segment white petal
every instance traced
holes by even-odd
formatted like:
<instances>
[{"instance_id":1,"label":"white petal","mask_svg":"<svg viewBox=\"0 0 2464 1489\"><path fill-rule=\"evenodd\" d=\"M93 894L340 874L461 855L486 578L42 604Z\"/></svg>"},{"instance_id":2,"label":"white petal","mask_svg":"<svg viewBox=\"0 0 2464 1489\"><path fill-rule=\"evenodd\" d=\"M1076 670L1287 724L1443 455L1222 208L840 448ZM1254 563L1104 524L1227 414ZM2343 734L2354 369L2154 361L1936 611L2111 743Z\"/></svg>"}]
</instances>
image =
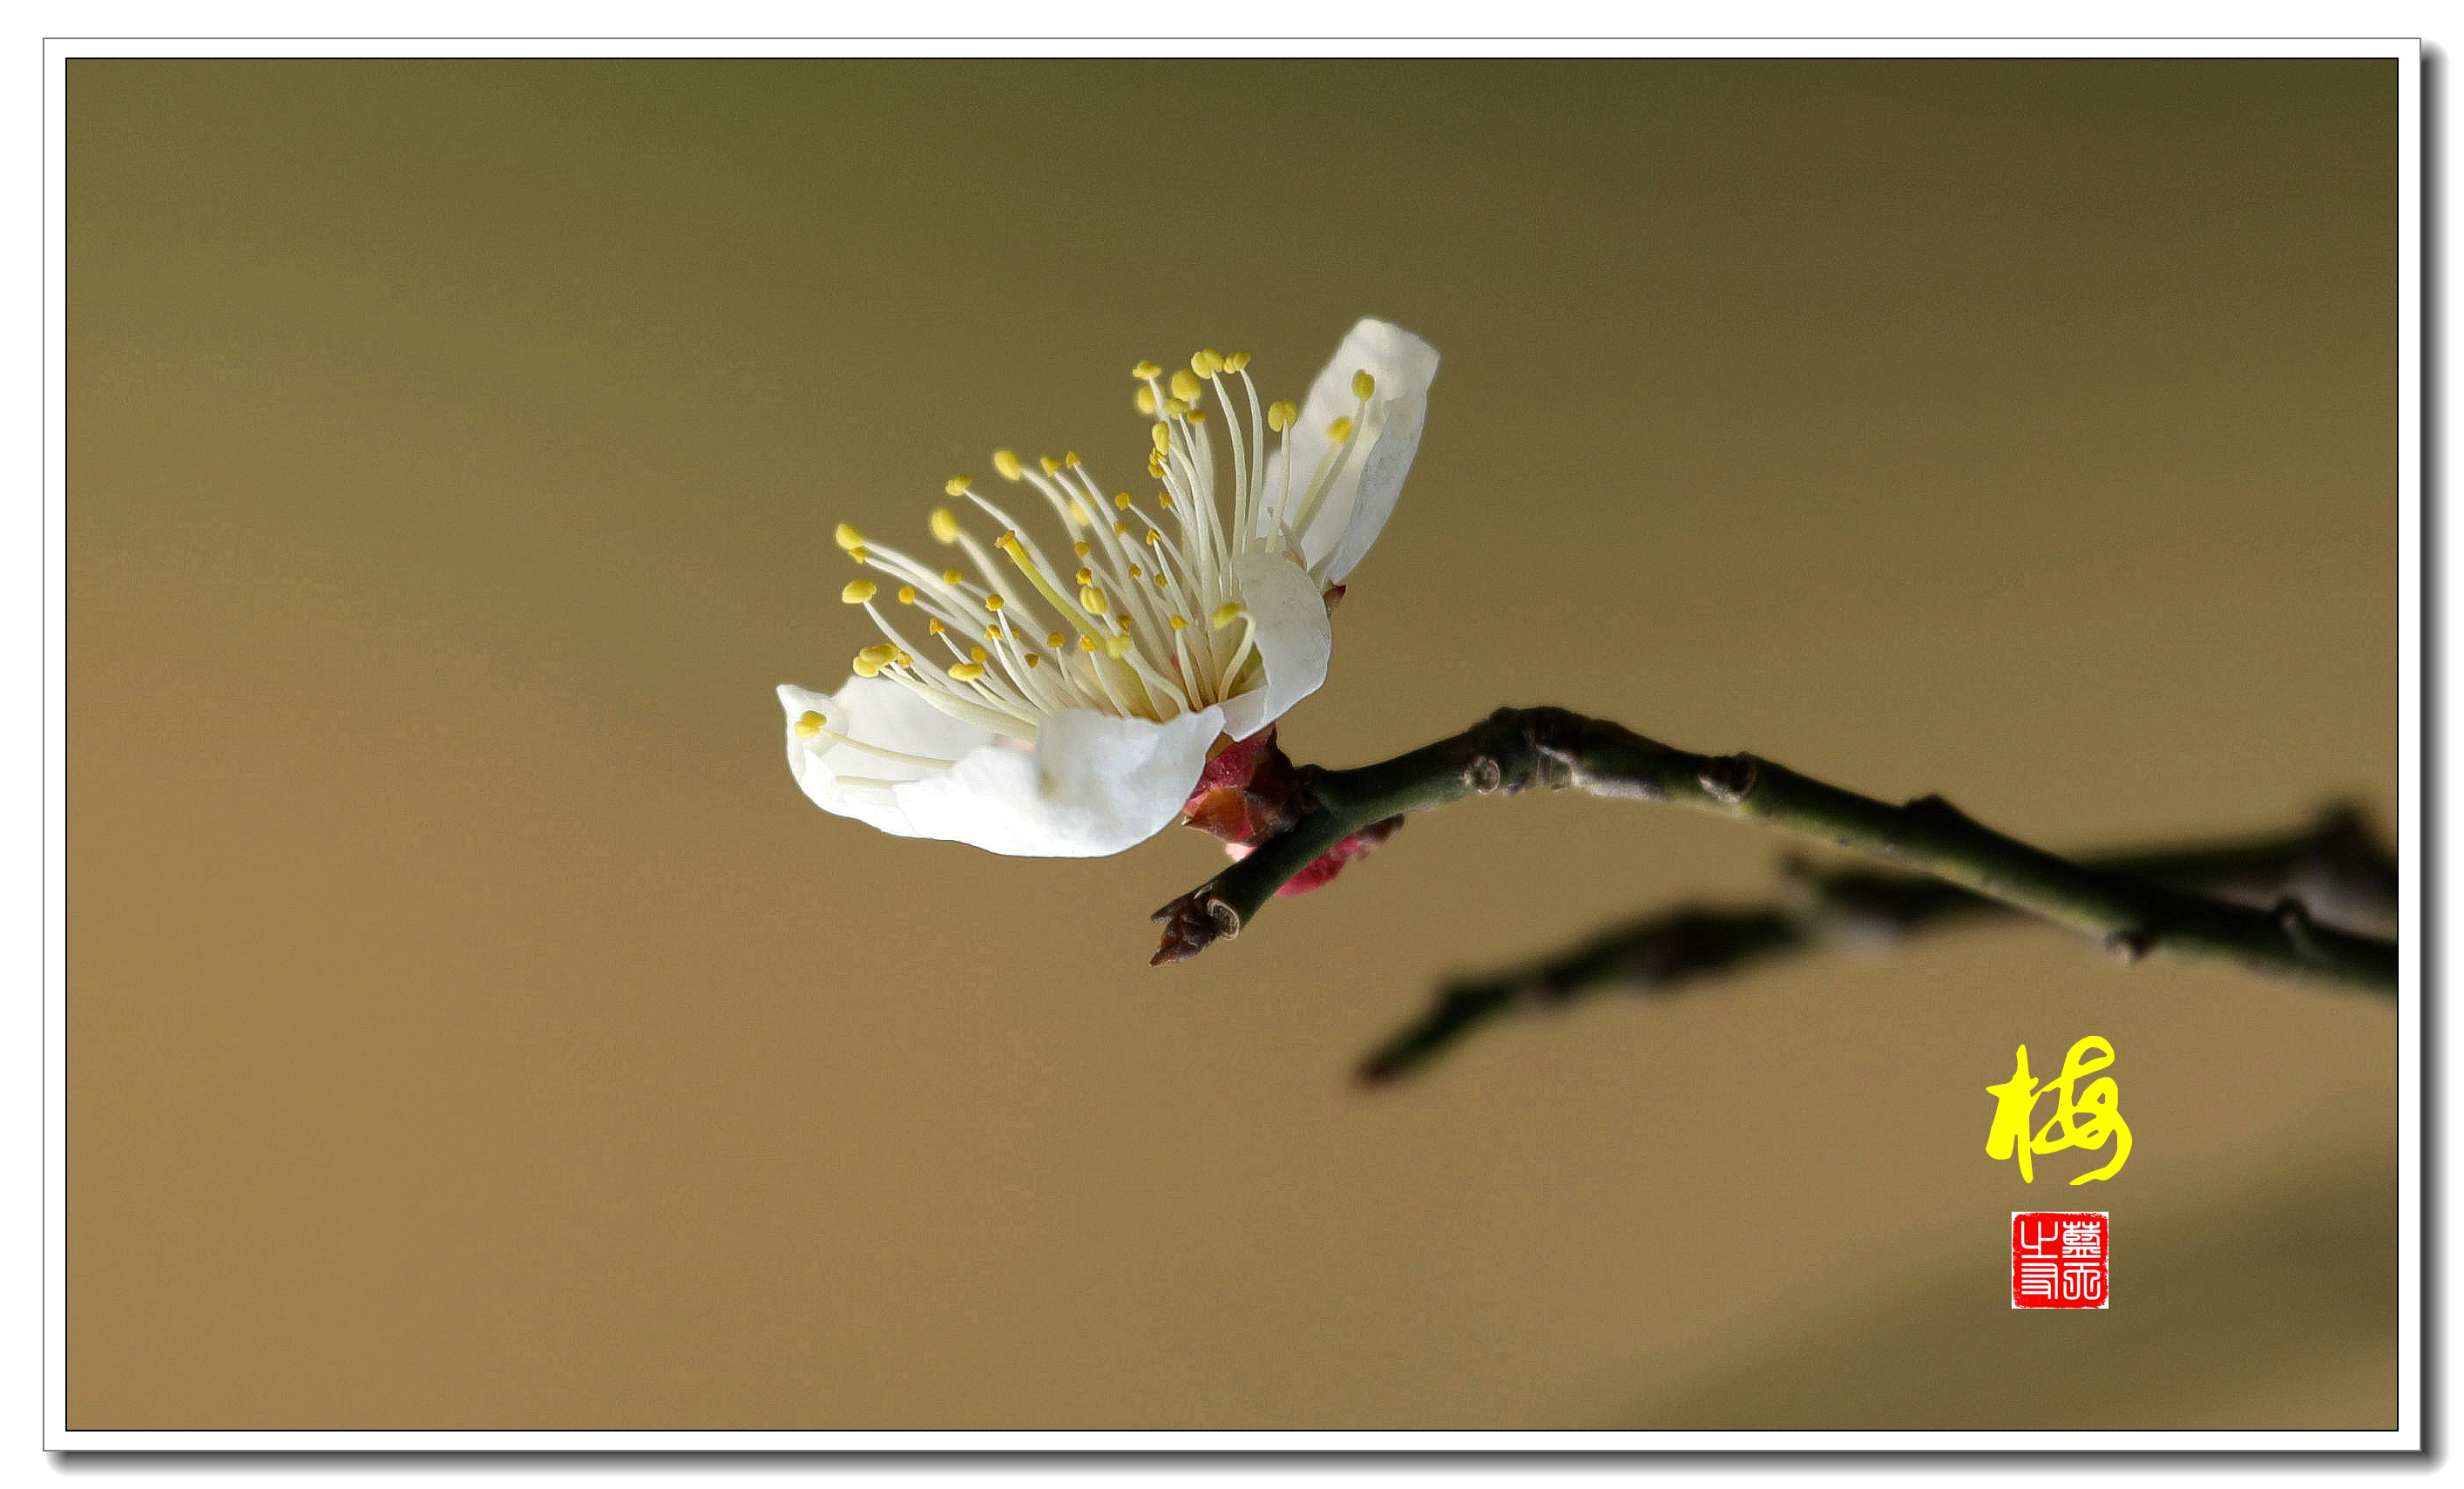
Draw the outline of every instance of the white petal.
<instances>
[{"instance_id":1,"label":"white petal","mask_svg":"<svg viewBox=\"0 0 2464 1489\"><path fill-rule=\"evenodd\" d=\"M787 748L799 783L819 806L901 836L953 840L1002 854L1055 857L1098 857L1133 846L1174 821L1204 766L1207 751L1222 730L1221 711L1213 707L1162 724L1069 710L1045 720L1034 747L950 718L894 682L852 678L834 698L788 685L778 690L787 719ZM940 770L889 760L846 745L797 736L793 722L806 711L822 712L832 728L871 745L955 762ZM842 784L848 776L894 782L888 789Z\"/></svg>"},{"instance_id":2,"label":"white petal","mask_svg":"<svg viewBox=\"0 0 2464 1489\"><path fill-rule=\"evenodd\" d=\"M1209 749L1221 731L1221 710L1212 707L1161 724L1074 710L1048 716L1032 752L996 744L968 754L952 768L893 791L916 836L951 839L999 853L1045 857L1095 857L1120 852L1174 822L1203 770Z\"/></svg>"},{"instance_id":3,"label":"white petal","mask_svg":"<svg viewBox=\"0 0 2464 1489\"><path fill-rule=\"evenodd\" d=\"M850 677L834 697L789 684L777 690L786 717L786 754L799 784L815 804L900 836L928 836L910 825L906 812L888 795L876 789L840 786L840 776L900 781L914 779L927 774L926 768L884 758L843 743L798 735L794 723L807 711L821 713L833 733L904 754L953 760L998 739L992 732L953 719L905 689L885 679Z\"/></svg>"},{"instance_id":4,"label":"white petal","mask_svg":"<svg viewBox=\"0 0 2464 1489\"><path fill-rule=\"evenodd\" d=\"M1415 335L1381 319L1364 318L1353 327L1313 384L1289 438L1292 488L1286 521L1298 517L1305 488L1331 445L1326 430L1336 419L1353 416L1359 405L1351 388L1354 372L1366 370L1376 383L1352 449L1323 500L1304 542L1304 554L1313 567L1324 558L1330 582L1341 582L1368 552L1393 511L1419 441L1426 415L1427 395L1440 359L1434 348ZM1259 534L1271 536L1277 494L1284 490L1284 457L1280 451L1269 456Z\"/></svg>"},{"instance_id":5,"label":"white petal","mask_svg":"<svg viewBox=\"0 0 2464 1489\"><path fill-rule=\"evenodd\" d=\"M1236 559L1234 571L1242 600L1257 625L1255 644L1263 665L1264 680L1261 686L1221 704L1224 731L1235 739L1245 738L1268 725L1322 686L1328 673L1331 638L1330 618L1319 588L1301 566L1280 554L1252 553Z\"/></svg>"}]
</instances>

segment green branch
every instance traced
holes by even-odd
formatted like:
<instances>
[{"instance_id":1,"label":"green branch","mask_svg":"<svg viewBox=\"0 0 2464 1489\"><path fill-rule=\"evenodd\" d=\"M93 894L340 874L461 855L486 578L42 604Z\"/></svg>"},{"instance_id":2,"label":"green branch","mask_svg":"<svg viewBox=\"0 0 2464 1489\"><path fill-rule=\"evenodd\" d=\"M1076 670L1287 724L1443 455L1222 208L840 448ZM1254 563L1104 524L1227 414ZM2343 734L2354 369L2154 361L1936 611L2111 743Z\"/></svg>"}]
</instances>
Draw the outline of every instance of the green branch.
<instances>
[{"instance_id":1,"label":"green branch","mask_svg":"<svg viewBox=\"0 0 2464 1489\"><path fill-rule=\"evenodd\" d=\"M2392 992L2398 969L2393 942L2343 931L2318 922L2296 897L2262 910L2097 871L1980 825L1936 796L1896 806L1822 782L1749 755L1703 755L1664 746L1617 725L1554 708L1504 709L1464 732L1383 762L1348 771L1301 770L1304 803L1295 821L1243 859L1155 913L1165 928L1155 963L1180 961L1244 929L1277 888L1353 830L1472 796L1571 788L1608 798L1674 803L1776 827L1881 858L2096 938L2125 962L2155 954L2221 961L2250 970Z\"/></svg>"},{"instance_id":2,"label":"green branch","mask_svg":"<svg viewBox=\"0 0 2464 1489\"><path fill-rule=\"evenodd\" d=\"M1479 1030L1515 1013L1558 1009L1605 993L1661 995L1765 963L1839 946L1879 949L1936 931L2017 916L2011 909L1937 879L1871 869L1819 869L1799 856L1782 861L1785 892L1772 904L1738 907L1683 906L1618 925L1541 959L1486 974L1449 980L1424 1014L1375 1047L1357 1070L1365 1084L1388 1083L1422 1068ZM2298 897L2323 919L2353 927L2394 924L2396 865L2354 812L2340 808L2305 831L2210 844L2087 857L2080 865L2098 873L2258 905Z\"/></svg>"}]
</instances>

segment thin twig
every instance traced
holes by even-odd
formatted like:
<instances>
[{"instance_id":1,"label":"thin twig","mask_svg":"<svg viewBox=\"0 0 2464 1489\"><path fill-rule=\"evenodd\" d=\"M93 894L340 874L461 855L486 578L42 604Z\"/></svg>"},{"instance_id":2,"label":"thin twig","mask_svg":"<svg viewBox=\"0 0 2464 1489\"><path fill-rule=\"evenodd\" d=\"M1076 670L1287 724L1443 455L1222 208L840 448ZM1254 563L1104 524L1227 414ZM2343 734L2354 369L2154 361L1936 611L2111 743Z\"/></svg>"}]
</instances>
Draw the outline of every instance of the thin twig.
<instances>
[{"instance_id":1,"label":"thin twig","mask_svg":"<svg viewBox=\"0 0 2464 1489\"><path fill-rule=\"evenodd\" d=\"M1364 1084L1381 1084L1417 1072L1480 1029L1517 1012L1560 1009L1594 996L1621 992L1659 996L1766 962L1837 946L1880 950L1917 935L2017 914L2011 909L1941 880L1872 869L1821 869L1793 855L1782 865L1786 891L1776 903L1738 907L1682 906L1617 926L1544 958L1495 973L1449 980L1423 1015L1379 1044L1357 1067ZM2394 925L2396 865L2353 810L2340 807L2304 831L2231 842L2083 857L2079 865L2095 872L2267 907L2294 899L2350 931Z\"/></svg>"},{"instance_id":2,"label":"thin twig","mask_svg":"<svg viewBox=\"0 0 2464 1489\"><path fill-rule=\"evenodd\" d=\"M1676 803L1789 830L1893 862L2097 938L2125 962L2154 953L2221 960L2255 971L2392 991L2398 971L2394 943L2333 929L2308 916L2297 902L2272 912L2098 872L1983 826L1935 796L1896 806L1814 779L1750 755L1703 755L1664 746L1616 724L1553 708L1504 709L1465 732L1380 763L1346 771L1303 768L1304 806L1291 825L1155 915L1165 927L1155 963L1179 961L1243 931L1277 888L1353 831L1382 820L1479 795L1573 787L1604 797Z\"/></svg>"}]
</instances>

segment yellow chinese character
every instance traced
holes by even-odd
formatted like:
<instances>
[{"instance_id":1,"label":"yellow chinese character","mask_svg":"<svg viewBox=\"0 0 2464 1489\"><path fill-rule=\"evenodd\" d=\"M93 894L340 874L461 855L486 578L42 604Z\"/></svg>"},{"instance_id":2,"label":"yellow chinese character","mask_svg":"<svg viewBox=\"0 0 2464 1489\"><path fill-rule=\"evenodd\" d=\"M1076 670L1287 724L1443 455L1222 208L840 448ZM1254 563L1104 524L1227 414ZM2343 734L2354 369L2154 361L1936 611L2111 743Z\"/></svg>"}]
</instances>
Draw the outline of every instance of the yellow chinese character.
<instances>
[{"instance_id":1,"label":"yellow chinese character","mask_svg":"<svg viewBox=\"0 0 2464 1489\"><path fill-rule=\"evenodd\" d=\"M2014 1072L2009 1082L1986 1089L1998 1100L1985 1150L1997 1161L2016 1153L2024 1181L2033 1183L2032 1154L2047 1154L2070 1148L2101 1149L2110 1137L2116 1146L2113 1158L2105 1167L2072 1179L2072 1186L2107 1178L2121 1171L2132 1148L2131 1133L2118 1110L2118 1085L2110 1076L2093 1081L2075 1102L2072 1088L2078 1080L2112 1064L2116 1056L2111 1043L2091 1035L2077 1041L2067 1053L2058 1081L2041 1091L2030 1072L2026 1045L2018 1046ZM2047 1093L2058 1097L2056 1115L2029 1137L2035 1106Z\"/></svg>"}]
</instances>

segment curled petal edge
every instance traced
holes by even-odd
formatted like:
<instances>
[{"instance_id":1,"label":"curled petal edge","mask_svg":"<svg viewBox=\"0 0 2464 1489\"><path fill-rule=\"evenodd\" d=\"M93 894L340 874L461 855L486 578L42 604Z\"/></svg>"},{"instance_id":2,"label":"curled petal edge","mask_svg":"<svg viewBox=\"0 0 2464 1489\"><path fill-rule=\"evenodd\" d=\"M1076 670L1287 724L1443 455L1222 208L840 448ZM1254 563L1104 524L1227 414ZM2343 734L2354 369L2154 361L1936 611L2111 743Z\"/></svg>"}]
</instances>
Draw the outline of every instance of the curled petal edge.
<instances>
[{"instance_id":1,"label":"curled petal edge","mask_svg":"<svg viewBox=\"0 0 2464 1489\"><path fill-rule=\"evenodd\" d=\"M1323 686L1328 675L1331 649L1331 625L1322 592L1306 572L1287 556L1253 552L1235 560L1235 574L1256 630L1256 646L1265 674L1262 685L1221 704L1226 734L1237 740L1249 738Z\"/></svg>"},{"instance_id":2,"label":"curled petal edge","mask_svg":"<svg viewBox=\"0 0 2464 1489\"><path fill-rule=\"evenodd\" d=\"M1332 446L1326 430L1337 418L1352 418L1360 405L1351 386L1355 371L1368 371L1376 383L1364 417L1303 542L1304 557L1332 583L1341 583L1368 553L1394 511L1424 428L1428 395L1440 360L1435 348L1413 333L1382 320L1366 318L1353 326L1312 386L1289 439L1291 482L1304 488ZM1285 491L1285 454L1279 450L1268 459L1265 490L1274 493ZM1270 538L1278 515L1289 521L1297 513L1281 513L1271 500L1261 508L1258 533ZM1303 494L1294 489L1289 498L1296 507Z\"/></svg>"}]
</instances>

